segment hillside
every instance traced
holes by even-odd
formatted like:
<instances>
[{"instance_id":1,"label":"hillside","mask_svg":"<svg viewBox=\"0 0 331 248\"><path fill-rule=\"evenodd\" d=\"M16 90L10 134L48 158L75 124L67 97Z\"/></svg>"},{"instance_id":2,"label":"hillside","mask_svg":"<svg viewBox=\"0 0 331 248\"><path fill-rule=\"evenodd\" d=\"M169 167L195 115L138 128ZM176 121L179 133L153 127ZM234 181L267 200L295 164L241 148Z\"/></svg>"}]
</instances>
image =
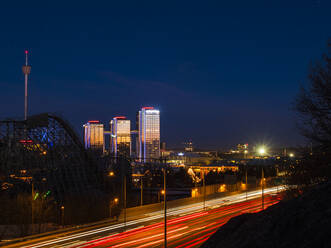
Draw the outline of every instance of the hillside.
<instances>
[{"instance_id":1,"label":"hillside","mask_svg":"<svg viewBox=\"0 0 331 248\"><path fill-rule=\"evenodd\" d=\"M329 183L317 187L297 198L281 202L261 212L253 214L246 214L233 218L206 241L201 247L206 248L220 247L225 248L268 248L272 247L283 248L289 248L293 247L297 248L312 247L331 247L331 184Z\"/></svg>"}]
</instances>

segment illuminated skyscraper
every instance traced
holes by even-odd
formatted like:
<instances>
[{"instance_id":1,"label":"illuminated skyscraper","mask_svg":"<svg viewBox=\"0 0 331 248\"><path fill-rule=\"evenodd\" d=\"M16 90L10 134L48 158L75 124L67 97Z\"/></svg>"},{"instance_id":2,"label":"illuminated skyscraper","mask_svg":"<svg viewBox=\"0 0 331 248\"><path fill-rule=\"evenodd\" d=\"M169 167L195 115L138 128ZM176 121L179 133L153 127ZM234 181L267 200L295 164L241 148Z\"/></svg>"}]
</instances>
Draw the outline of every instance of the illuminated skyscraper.
<instances>
[{"instance_id":1,"label":"illuminated skyscraper","mask_svg":"<svg viewBox=\"0 0 331 248\"><path fill-rule=\"evenodd\" d=\"M160 158L160 112L152 107L143 107L138 113L138 129L139 133L138 152L138 156L140 160L144 162L148 162L148 159L153 158Z\"/></svg>"},{"instance_id":2,"label":"illuminated skyscraper","mask_svg":"<svg viewBox=\"0 0 331 248\"><path fill-rule=\"evenodd\" d=\"M129 157L131 154L131 135L130 120L128 120L123 116L118 116L120 117L115 117L110 121L111 135L111 152L116 156L121 155Z\"/></svg>"},{"instance_id":3,"label":"illuminated skyscraper","mask_svg":"<svg viewBox=\"0 0 331 248\"><path fill-rule=\"evenodd\" d=\"M104 151L104 125L102 124L98 121L87 121L89 122L83 125L84 129L84 144L86 149L91 149L99 151L103 153Z\"/></svg>"}]
</instances>

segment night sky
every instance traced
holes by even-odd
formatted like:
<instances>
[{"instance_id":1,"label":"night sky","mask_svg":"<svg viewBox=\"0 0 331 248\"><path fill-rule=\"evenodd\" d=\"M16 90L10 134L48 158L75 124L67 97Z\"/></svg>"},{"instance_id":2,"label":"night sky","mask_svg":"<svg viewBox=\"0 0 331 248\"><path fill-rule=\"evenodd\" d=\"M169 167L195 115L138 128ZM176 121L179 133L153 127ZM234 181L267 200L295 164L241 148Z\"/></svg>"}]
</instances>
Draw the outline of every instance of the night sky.
<instances>
[{"instance_id":1,"label":"night sky","mask_svg":"<svg viewBox=\"0 0 331 248\"><path fill-rule=\"evenodd\" d=\"M272 146L305 144L296 128L295 113L290 109L301 84L305 83L310 63L319 59L326 49L327 41L331 36L331 0L223 1L155 1L7 1L0 6L0 118L12 117L23 118L24 110L24 77L21 70L24 60L24 50L29 49L32 68L29 88L30 114L45 112L57 113L72 123L78 133L82 134L82 123L95 118L107 124L114 115L125 115L134 122L136 111L143 106L155 106L161 110L161 139L171 146L179 147L183 141L191 138L196 146L208 148L226 147L243 142L252 144L263 142Z\"/></svg>"}]
</instances>

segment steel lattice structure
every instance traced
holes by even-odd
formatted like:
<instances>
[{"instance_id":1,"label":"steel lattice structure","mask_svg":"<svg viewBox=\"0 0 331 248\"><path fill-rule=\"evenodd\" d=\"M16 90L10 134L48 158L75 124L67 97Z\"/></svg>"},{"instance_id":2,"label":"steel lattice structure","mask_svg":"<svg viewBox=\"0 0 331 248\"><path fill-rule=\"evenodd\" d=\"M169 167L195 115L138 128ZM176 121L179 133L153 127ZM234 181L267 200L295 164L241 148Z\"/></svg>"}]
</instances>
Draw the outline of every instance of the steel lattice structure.
<instances>
[{"instance_id":1,"label":"steel lattice structure","mask_svg":"<svg viewBox=\"0 0 331 248\"><path fill-rule=\"evenodd\" d=\"M3 178L8 178L13 175L19 175L23 171L33 180L38 184L38 180L42 180L47 183L47 188L52 190L58 199L69 193L80 193L97 188L97 167L84 148L82 143L79 138L69 124L59 117L52 114L46 113L29 117L26 121L18 120L6 120L0 121L0 175Z\"/></svg>"}]
</instances>

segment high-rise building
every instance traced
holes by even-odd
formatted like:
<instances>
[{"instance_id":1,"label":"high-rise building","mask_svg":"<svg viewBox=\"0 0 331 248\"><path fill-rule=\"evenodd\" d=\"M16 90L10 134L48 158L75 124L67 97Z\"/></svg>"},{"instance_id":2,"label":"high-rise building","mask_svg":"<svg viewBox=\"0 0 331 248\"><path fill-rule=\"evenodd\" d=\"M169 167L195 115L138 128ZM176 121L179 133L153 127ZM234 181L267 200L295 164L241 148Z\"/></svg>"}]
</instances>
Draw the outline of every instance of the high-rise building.
<instances>
[{"instance_id":1,"label":"high-rise building","mask_svg":"<svg viewBox=\"0 0 331 248\"><path fill-rule=\"evenodd\" d=\"M138 113L138 130L139 134L138 149L138 158L143 162L148 162L150 158L160 158L160 112L152 107L143 107Z\"/></svg>"},{"instance_id":2,"label":"high-rise building","mask_svg":"<svg viewBox=\"0 0 331 248\"><path fill-rule=\"evenodd\" d=\"M90 149L98 151L103 153L104 151L104 125L98 121L93 120L83 125L84 129L84 141L85 149Z\"/></svg>"},{"instance_id":3,"label":"high-rise building","mask_svg":"<svg viewBox=\"0 0 331 248\"><path fill-rule=\"evenodd\" d=\"M120 155L129 157L131 154L131 125L130 120L127 120L125 116L117 116L119 117L115 117L110 121L111 137L111 151L114 155L116 157Z\"/></svg>"}]
</instances>

